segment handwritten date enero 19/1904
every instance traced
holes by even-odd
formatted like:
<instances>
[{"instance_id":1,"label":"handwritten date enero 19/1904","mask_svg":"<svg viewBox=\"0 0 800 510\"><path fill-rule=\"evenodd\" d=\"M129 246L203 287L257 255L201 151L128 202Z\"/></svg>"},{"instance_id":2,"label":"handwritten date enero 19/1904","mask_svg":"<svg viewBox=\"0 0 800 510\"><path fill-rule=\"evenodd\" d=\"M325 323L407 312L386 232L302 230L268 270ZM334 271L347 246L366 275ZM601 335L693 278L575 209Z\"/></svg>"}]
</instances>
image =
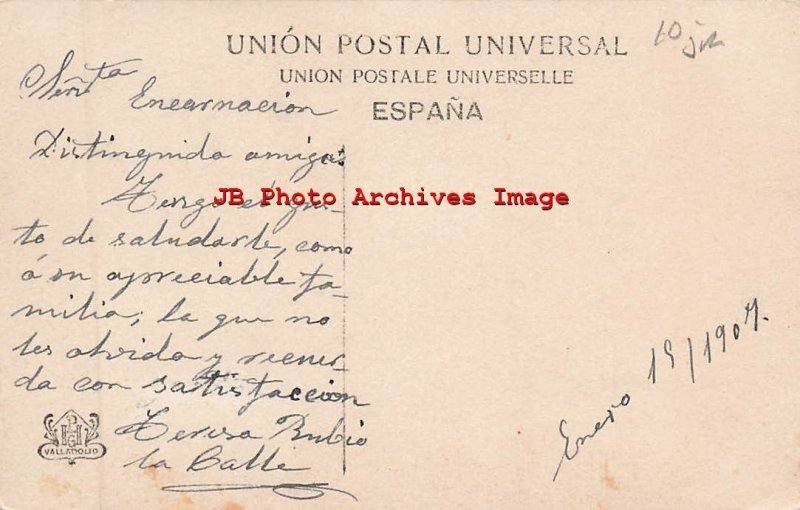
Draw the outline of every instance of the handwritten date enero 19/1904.
<instances>
[{"instance_id":1,"label":"handwritten date enero 19/1904","mask_svg":"<svg viewBox=\"0 0 800 510\"><path fill-rule=\"evenodd\" d=\"M553 482L555 482L565 460L570 461L576 458L580 452L580 448L585 445L588 440L593 438L609 423L615 423L614 409L627 406L631 400L630 396L627 392L617 404L611 405L607 410L607 415L603 420L596 423L591 433L572 439L565 429L568 423L565 419L560 420L558 431L564 442L564 450L553 477ZM714 336L719 342L719 347L724 354L727 349L728 333L730 333L734 342L742 338L743 328L738 322L734 322L729 329L725 324L716 325ZM744 306L745 315L742 324L751 327L754 332L759 332L759 321L768 321L768 317L760 315L758 299L755 297ZM689 372L692 383L695 383L695 370L694 349L692 339L687 337ZM655 385L658 363L658 359L655 348L651 348L651 361L648 379ZM712 361L713 344L710 331L706 331L706 340L703 355L709 365ZM664 343L664 353L669 360L671 369L675 369L675 356L672 349L672 342L667 339Z\"/></svg>"}]
</instances>

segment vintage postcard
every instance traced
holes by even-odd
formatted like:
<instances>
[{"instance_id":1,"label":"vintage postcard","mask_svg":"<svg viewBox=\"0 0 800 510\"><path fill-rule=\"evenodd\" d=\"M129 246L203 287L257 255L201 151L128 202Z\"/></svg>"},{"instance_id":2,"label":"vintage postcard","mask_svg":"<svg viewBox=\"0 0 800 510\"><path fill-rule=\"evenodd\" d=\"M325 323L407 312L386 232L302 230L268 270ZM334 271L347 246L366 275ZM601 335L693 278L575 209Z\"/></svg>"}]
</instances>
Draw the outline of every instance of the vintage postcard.
<instances>
[{"instance_id":1,"label":"vintage postcard","mask_svg":"<svg viewBox=\"0 0 800 510\"><path fill-rule=\"evenodd\" d=\"M800 3L793 1L688 2L226 1L9 1L0 2L2 69L2 297L0 507L5 510L344 510L367 509L800 510L800 178Z\"/></svg>"}]
</instances>

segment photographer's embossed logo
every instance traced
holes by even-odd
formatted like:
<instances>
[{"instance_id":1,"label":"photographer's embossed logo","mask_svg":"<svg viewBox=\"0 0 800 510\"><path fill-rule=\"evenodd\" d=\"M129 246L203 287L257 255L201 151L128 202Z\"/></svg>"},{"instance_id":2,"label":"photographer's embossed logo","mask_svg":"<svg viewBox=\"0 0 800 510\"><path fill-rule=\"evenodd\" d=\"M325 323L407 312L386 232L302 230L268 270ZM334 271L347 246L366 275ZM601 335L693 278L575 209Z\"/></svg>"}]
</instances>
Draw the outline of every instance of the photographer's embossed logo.
<instances>
[{"instance_id":1,"label":"photographer's embossed logo","mask_svg":"<svg viewBox=\"0 0 800 510\"><path fill-rule=\"evenodd\" d=\"M61 416L58 420L54 420L54 414L46 415L43 422L46 431L44 437L49 441L38 448L38 454L45 460L68 460L68 464L75 464L77 459L98 459L104 456L107 450L105 445L96 441L99 436L98 428L100 420L98 414L90 413L88 421L73 410L69 410Z\"/></svg>"}]
</instances>

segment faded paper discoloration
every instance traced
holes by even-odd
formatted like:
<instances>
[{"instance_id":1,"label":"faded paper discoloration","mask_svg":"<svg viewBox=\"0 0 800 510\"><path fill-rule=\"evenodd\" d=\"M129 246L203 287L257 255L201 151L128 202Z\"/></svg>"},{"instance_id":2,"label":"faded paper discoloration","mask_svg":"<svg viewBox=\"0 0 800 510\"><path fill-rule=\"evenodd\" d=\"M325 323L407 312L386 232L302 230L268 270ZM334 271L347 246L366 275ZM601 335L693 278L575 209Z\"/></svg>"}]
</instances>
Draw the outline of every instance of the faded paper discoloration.
<instances>
[{"instance_id":1,"label":"faded paper discoloration","mask_svg":"<svg viewBox=\"0 0 800 510\"><path fill-rule=\"evenodd\" d=\"M0 449L0 499L4 508L239 510L297 508L331 509L482 508L712 509L797 508L800 400L797 393L798 243L798 9L793 2L532 3L308 2L2 2L2 6L3 181L0 388L4 432ZM298 199L304 205L277 205L277 187ZM241 189L243 204L214 206L221 189L235 203Z\"/></svg>"}]
</instances>

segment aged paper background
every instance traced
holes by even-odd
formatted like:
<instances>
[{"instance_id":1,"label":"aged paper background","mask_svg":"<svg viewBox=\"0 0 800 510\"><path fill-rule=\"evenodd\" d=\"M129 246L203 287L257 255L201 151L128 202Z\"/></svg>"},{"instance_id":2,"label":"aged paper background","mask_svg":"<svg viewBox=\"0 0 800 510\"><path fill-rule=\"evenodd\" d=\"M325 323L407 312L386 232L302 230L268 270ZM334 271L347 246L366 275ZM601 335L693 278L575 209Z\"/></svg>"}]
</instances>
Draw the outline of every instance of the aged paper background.
<instances>
[{"instance_id":1,"label":"aged paper background","mask_svg":"<svg viewBox=\"0 0 800 510\"><path fill-rule=\"evenodd\" d=\"M247 509L289 508L708 509L800 509L800 462L798 188L800 5L795 2L448 2L2 2L2 129L2 425L0 506L10 509ZM252 235L284 214L277 208L207 208L184 230L179 224L191 210L153 209L132 213L124 190L161 174L151 187L160 200L183 196L210 201L220 187L239 187L257 201L264 186L335 191L338 211L306 210L269 239L287 253L238 247L109 246L120 232L150 237L166 219L169 235L203 236L218 217L217 236ZM219 369L240 379L268 376L284 387L346 392L368 406L262 398L240 415L242 397L155 392L160 376L192 386L198 371L220 357ZM294 301L298 287L136 283L112 301L121 283L108 280L109 272L167 271L242 274L256 257L261 276L279 259L281 274L292 281L321 266L339 288L317 289ZM617 38L626 56L465 55L464 36L546 34ZM233 155L221 161L154 159L128 182L135 160L29 157L44 144L37 134L61 131L83 142L113 134L117 150L195 151L209 133L208 149ZM158 76L150 97L290 101L337 113L329 115L135 110L129 103L150 76ZM35 99L22 80L37 63L52 77L70 49L75 57L62 77L93 74L83 67L129 60L135 74L95 82L87 95ZM48 413L57 419L71 408L88 424L96 413L102 458L69 460L40 456ZM450 55L336 54L339 34L442 36ZM572 69L572 85L450 85L444 77L447 69ZM475 206L352 207L353 190L390 191L398 189L476 193ZM479 105L483 120L373 120L373 102L449 102ZM230 54L226 35L288 34L321 34L322 54ZM332 152L345 147L346 162L316 165L306 181L289 183L300 162L242 160L247 151ZM135 361L65 354L76 347L88 351L111 330L107 349L157 350L171 333L170 354L178 350L201 359ZM438 84L352 84L352 69L438 69ZM260 352L345 355L346 371L318 366L236 363L243 356ZM495 207L494 186L511 190L568 192L568 207ZM92 309L144 313L132 320L25 316L25 305L73 311L93 294ZM326 436L343 415L345 435L368 439L361 447L297 439L280 427L305 416L306 432ZM281 69L343 68L342 84L280 83ZM220 444L219 460L238 458L239 470L186 470L194 458ZM222 427L261 438L200 437L169 441L177 432ZM230 324L197 341L219 314L274 321ZM257 467L278 448L271 465L308 469L264 471L240 467L263 446ZM353 248L351 254L296 251L303 240ZM198 322L156 323L180 300ZM723 42L689 58L683 52L694 35L697 47L714 31ZM122 386L79 392L72 388L81 377ZM666 29L679 21L682 36L654 44L662 21ZM80 234L90 217L92 242L63 245L64 237ZM167 407L154 429L124 429ZM284 322L291 315L331 318L325 326ZM190 484L226 484L227 490L172 492ZM59 270L83 272L90 280L47 279ZM322 490L274 485L316 483L337 490ZM24 245L19 238L36 219L40 225ZM23 281L28 269L43 277Z\"/></svg>"}]
</instances>

